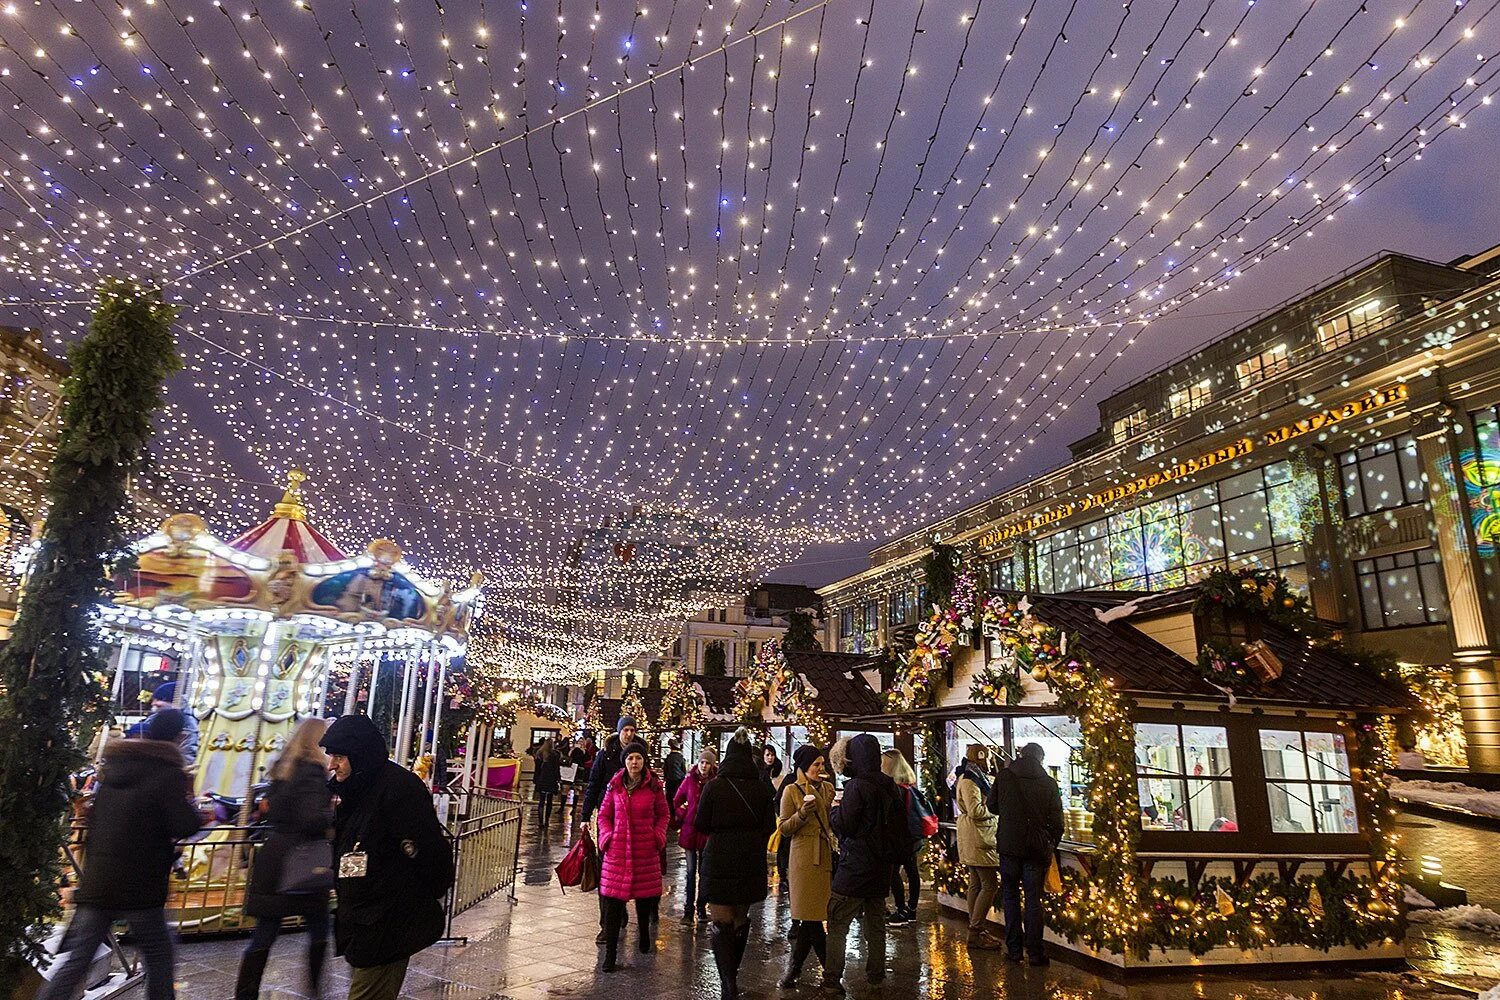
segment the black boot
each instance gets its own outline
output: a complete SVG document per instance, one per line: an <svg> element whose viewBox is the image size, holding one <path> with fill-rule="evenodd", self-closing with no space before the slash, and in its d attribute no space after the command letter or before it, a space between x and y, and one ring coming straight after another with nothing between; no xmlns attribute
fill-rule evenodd
<svg viewBox="0 0 1500 1000"><path fill-rule="evenodd" d="M748 921L736 929L735 936L735 949L733 955L734 966L736 973L742 963L745 952L747 948L751 927Z"/></svg>
<svg viewBox="0 0 1500 1000"><path fill-rule="evenodd" d="M737 932L733 925L716 922L711 925L711 948L721 982L721 1000L737 1000L739 993L737 981L738 961L736 957L737 939Z"/></svg>
<svg viewBox="0 0 1500 1000"><path fill-rule="evenodd" d="M327 947L326 937L318 936L309 942L308 949L308 979L309 997L313 1000L318 1000L322 997L321 982Z"/></svg>
<svg viewBox="0 0 1500 1000"><path fill-rule="evenodd" d="M644 954L652 952L654 948L655 924L654 914L650 908L643 907L638 911L639 937L639 951Z"/></svg>
<svg viewBox="0 0 1500 1000"><path fill-rule="evenodd" d="M811 947L821 966L826 967L827 960L826 937L826 931L823 924L815 921L810 923L811 929Z"/></svg>
<svg viewBox="0 0 1500 1000"><path fill-rule="evenodd" d="M270 954L269 950L247 950L244 954L239 968L235 991L235 1000L257 1000L264 971Z"/></svg>
<svg viewBox="0 0 1500 1000"><path fill-rule="evenodd" d="M786 972L779 984L782 989L795 989L804 963L813 946L813 936L810 923L798 922L796 936Z"/></svg>
<svg viewBox="0 0 1500 1000"><path fill-rule="evenodd" d="M617 962L618 946L622 931L620 913L625 907L625 903L607 899L603 901L606 906L604 936L604 959L601 970L606 973L616 971L618 967Z"/></svg>

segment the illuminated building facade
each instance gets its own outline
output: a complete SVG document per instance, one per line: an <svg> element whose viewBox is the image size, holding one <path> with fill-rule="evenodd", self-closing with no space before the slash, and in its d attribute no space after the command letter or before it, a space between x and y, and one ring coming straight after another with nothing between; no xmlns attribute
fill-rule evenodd
<svg viewBox="0 0 1500 1000"><path fill-rule="evenodd" d="M826 647L855 652L898 643L927 610L918 567L933 538L965 548L988 586L1052 594L1096 590L1154 592L1190 584L1218 567L1272 567L1309 595L1318 617L1339 624L1352 645L1395 652L1401 661L1451 673L1461 702L1469 767L1500 770L1500 432L1500 248L1443 265L1385 253L1111 395L1100 404L1100 429L1072 445L1072 461L973 507L873 549L869 569L823 588Z"/></svg>

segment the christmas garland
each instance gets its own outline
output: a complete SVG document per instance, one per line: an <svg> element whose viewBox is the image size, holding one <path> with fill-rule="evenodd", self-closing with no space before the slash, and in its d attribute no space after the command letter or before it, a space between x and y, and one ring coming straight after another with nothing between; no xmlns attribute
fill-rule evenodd
<svg viewBox="0 0 1500 1000"><path fill-rule="evenodd" d="M971 571L963 570L958 575L953 587L950 604L946 606L933 605L929 618L917 626L913 648L906 653L904 663L886 697L888 707L897 712L903 712L929 705L935 691L936 676L951 664L960 633L972 629L978 595L977 580Z"/></svg>
<svg viewBox="0 0 1500 1000"><path fill-rule="evenodd" d="M1199 675L1215 687L1238 692L1256 686L1259 680L1245 661L1245 650L1243 645L1230 643L1220 640L1208 640L1200 649L1197 665Z"/></svg>
<svg viewBox="0 0 1500 1000"><path fill-rule="evenodd" d="M831 723L816 704L803 678L789 667L778 639L770 639L761 647L748 677L736 683L736 699L731 712L732 718L751 725L761 725L761 708L770 704L774 692L775 698L774 710L785 715L807 730L809 739L814 745L827 746L832 742L833 730Z"/></svg>
<svg viewBox="0 0 1500 1000"><path fill-rule="evenodd" d="M1231 612L1265 618L1306 632L1315 621L1306 597L1293 590L1283 576L1271 570L1248 567L1234 570L1216 569L1198 583L1198 595L1193 608L1194 615L1201 617L1218 611Z"/></svg>

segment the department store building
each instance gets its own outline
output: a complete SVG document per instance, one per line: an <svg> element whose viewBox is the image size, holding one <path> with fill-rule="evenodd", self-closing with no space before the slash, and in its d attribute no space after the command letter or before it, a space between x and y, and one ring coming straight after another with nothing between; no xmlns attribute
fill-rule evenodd
<svg viewBox="0 0 1500 1000"><path fill-rule="evenodd" d="M874 548L868 569L819 590L825 602L825 647L856 653L900 644L927 608L918 566L934 538L963 547L988 586L1049 594L1093 590L1156 592L1189 585L1216 567L1271 566L1307 593L1319 618L1336 624L1353 646L1394 651L1401 660L1452 673L1461 701L1469 767L1500 772L1500 270L1500 247L1444 264L1384 253L1103 400L1099 429L1071 446L1072 461L991 499Z"/></svg>

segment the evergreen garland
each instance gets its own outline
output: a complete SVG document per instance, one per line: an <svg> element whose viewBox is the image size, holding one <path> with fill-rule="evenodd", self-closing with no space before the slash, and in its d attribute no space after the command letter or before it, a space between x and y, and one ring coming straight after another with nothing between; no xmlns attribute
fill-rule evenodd
<svg viewBox="0 0 1500 1000"><path fill-rule="evenodd" d="M142 467L153 429L152 418L163 402L163 379L181 367L170 329L177 310L129 282L102 282L89 332L69 353L71 372L61 387L65 410L47 487L48 517L10 642L0 652L0 889L0 996L11 996L26 963L39 959L47 922L58 913L70 778L85 762L79 745L105 716L104 664L93 609L107 594L108 563L127 549L121 516L127 505L127 478Z"/></svg>

